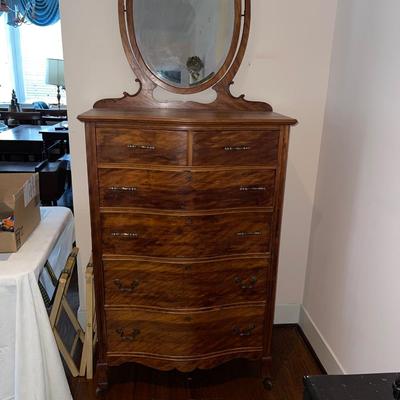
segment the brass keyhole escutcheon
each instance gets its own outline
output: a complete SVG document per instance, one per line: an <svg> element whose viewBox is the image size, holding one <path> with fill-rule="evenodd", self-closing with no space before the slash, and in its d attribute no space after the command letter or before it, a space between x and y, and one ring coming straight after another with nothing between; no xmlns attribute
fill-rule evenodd
<svg viewBox="0 0 400 400"><path fill-rule="evenodd" d="M191 182L192 180L192 172L190 171L185 171L185 175L186 179L187 182Z"/></svg>

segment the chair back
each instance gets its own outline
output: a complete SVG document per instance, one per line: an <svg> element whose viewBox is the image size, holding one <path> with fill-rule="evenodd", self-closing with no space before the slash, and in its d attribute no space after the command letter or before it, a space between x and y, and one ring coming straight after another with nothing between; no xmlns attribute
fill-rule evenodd
<svg viewBox="0 0 400 400"><path fill-rule="evenodd" d="M41 113L37 111L25 111L21 112L11 112L3 113L8 117L9 123L9 125L17 126L18 125L40 125L41 117Z"/></svg>

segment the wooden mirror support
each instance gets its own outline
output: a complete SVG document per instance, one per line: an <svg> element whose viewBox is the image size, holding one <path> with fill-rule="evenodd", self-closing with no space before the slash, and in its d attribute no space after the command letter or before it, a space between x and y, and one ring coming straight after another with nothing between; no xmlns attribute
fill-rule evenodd
<svg viewBox="0 0 400 400"><path fill-rule="evenodd" d="M272 106L266 103L246 100L244 94L238 97L233 96L230 90L233 80L241 65L246 50L249 37L251 18L251 0L244 0L244 8L241 0L235 0L235 18L232 41L228 55L223 65L213 78L197 86L188 88L179 88L171 85L159 79L148 67L143 59L135 37L134 22L134 0L119 0L118 4L119 18L119 24L123 47L130 65L136 77L135 81L139 84L139 89L134 95L124 92L122 99L104 99L95 103L94 108L140 109L145 108L161 108L229 111L233 110L244 111L272 111ZM189 94L203 91L211 87L218 95L212 103L205 103L177 101L161 102L154 98L153 93L157 86L174 93Z"/></svg>

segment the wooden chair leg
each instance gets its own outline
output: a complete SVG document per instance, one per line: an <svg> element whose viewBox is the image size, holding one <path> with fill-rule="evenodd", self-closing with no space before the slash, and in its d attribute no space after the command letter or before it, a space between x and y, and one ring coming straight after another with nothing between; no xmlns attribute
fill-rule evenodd
<svg viewBox="0 0 400 400"><path fill-rule="evenodd" d="M60 314L61 308L62 299L63 299L66 282L68 277L64 275L67 275L63 273L62 274L59 280L58 285L54 299L53 306L50 313L50 323L53 330L54 331L57 322Z"/></svg>
<svg viewBox="0 0 400 400"><path fill-rule="evenodd" d="M82 343L84 342L85 338L85 334L78 320L66 299L64 298L62 301L63 308L67 315L70 321L78 335Z"/></svg>
<svg viewBox="0 0 400 400"><path fill-rule="evenodd" d="M87 317L87 321L85 333L85 339L83 348L82 355L80 370L80 375L84 376L86 372L86 377L88 380L93 379L93 354L94 346L96 342L97 338L96 330L95 313L94 309L95 305L94 300L93 267L89 265L86 272L86 295Z"/></svg>
<svg viewBox="0 0 400 400"><path fill-rule="evenodd" d="M58 348L71 373L73 377L75 377L79 376L79 371L76 366L74 361L70 353L64 344L64 343L56 330L53 331L55 337Z"/></svg>

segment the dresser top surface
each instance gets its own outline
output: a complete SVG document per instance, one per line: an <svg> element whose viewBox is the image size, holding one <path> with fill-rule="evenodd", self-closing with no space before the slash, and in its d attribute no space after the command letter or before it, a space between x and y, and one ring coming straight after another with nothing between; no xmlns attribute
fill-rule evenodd
<svg viewBox="0 0 400 400"><path fill-rule="evenodd" d="M179 124L228 124L243 123L267 125L295 125L298 120L273 112L254 112L234 111L230 112L212 111L193 111L173 109L145 109L132 111L96 108L88 111L78 116L78 119L85 122L135 122L144 121L158 123Z"/></svg>

